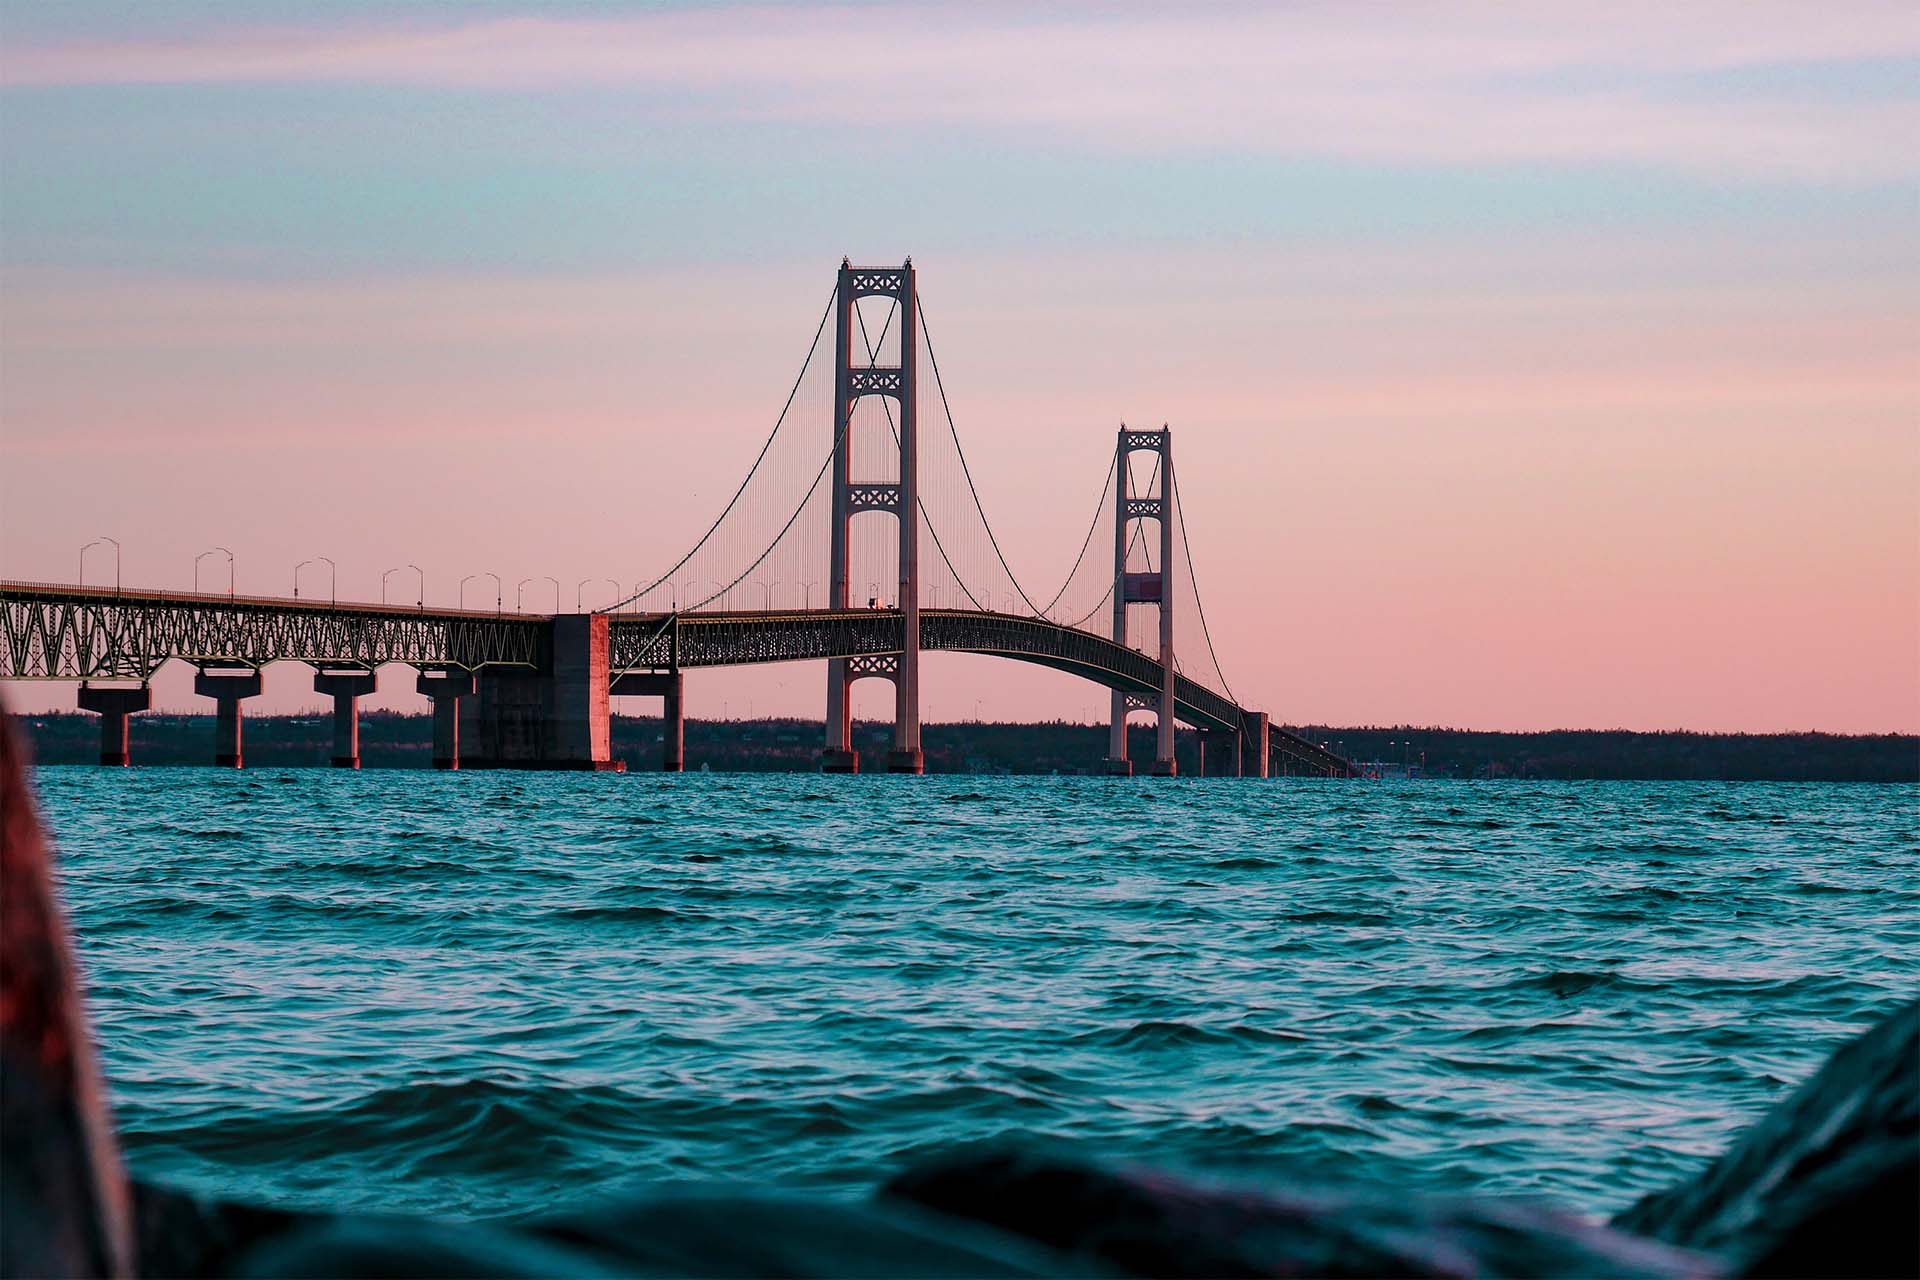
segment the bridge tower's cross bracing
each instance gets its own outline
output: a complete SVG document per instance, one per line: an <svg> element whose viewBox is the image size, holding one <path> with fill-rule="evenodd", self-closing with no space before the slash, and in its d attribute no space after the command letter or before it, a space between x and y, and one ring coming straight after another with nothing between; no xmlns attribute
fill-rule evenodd
<svg viewBox="0 0 1920 1280"><path fill-rule="evenodd" d="M1127 606L1136 603L1154 604L1158 610L1161 687L1151 700L1158 719L1153 773L1172 777L1177 771L1175 756L1175 702L1173 550L1173 465L1170 428L1153 431L1129 430L1123 423L1117 435L1113 639L1120 644L1127 644ZM1130 704L1129 696L1116 688L1111 695L1110 743L1106 770L1113 775L1131 773L1125 730L1128 710L1147 702L1137 694ZM1126 564L1132 524L1148 519L1159 522L1158 570L1130 572ZM1156 481L1149 481L1147 493L1134 493L1130 464L1134 453L1157 454Z"/></svg>
<svg viewBox="0 0 1920 1280"><path fill-rule="evenodd" d="M886 510L895 516L899 525L898 602L902 625L902 646L897 656L884 664L837 657L829 662L823 769L830 772L858 772L858 757L852 745L850 686L859 678L890 678L896 693L894 746L887 759L890 772L922 773L924 768L919 709L920 624L918 559L917 310L915 271L910 259L898 267L857 267L842 259L836 295L834 438L828 608L850 609L850 524L855 513ZM890 397L897 402L896 426L899 454L898 481L861 478L851 475L851 432L856 404L866 396ZM874 296L892 298L897 309L898 365L882 366L870 362L864 343L856 361L854 339L859 300Z"/></svg>

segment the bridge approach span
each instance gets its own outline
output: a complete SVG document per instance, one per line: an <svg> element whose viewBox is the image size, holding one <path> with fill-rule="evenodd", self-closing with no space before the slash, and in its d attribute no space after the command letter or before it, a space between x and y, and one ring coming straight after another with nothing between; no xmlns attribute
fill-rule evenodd
<svg viewBox="0 0 1920 1280"><path fill-rule="evenodd" d="M146 681L173 658L208 669L260 668L278 661L306 662L318 668L368 670L398 662L428 671L502 677L539 677L554 671L554 615L0 581L0 677L24 680ZM623 674L659 677L681 670L805 660L890 658L902 651L902 614L896 609L594 614L606 620L606 672L610 690ZM1153 706L1164 672L1158 660L1103 636L1024 615L925 608L920 613L922 649L1003 657L1065 671ZM1202 684L1175 673L1175 718L1204 731L1250 741L1255 715ZM1347 776L1347 761L1276 727L1265 735L1273 762L1287 772Z"/></svg>

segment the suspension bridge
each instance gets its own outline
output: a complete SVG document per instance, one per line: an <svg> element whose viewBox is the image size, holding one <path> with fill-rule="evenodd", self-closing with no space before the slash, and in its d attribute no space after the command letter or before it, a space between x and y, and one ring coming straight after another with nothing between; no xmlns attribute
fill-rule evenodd
<svg viewBox="0 0 1920 1280"><path fill-rule="evenodd" d="M317 691L334 697L334 765L358 768L358 705L384 664L409 664L434 708L434 762L438 767L611 768L611 700L634 696L663 699L663 769L684 766L684 672L695 669L806 660L827 661L822 770L855 773L850 687L862 678L891 681L896 703L887 771L921 773L920 679L923 652L969 652L1036 664L1088 679L1111 691L1106 772L1128 774L1127 717L1144 710L1157 719L1152 773L1174 774L1176 721L1200 731L1206 772L1353 776L1349 763L1240 704L1223 674L1206 621L1181 507L1171 431L1122 428L1076 559L1055 591L1031 593L1007 564L966 460L910 263L870 268L843 262L791 391L741 483L691 548L599 610L544 614L427 606L323 600L155 590L0 581L0 679L80 681L79 706L102 715L102 763L128 763L128 717L151 708L150 679L169 660L195 666L195 691L216 702L215 764L242 765L243 701L261 693L261 669L280 660L311 664ZM923 423L923 397L941 416Z"/></svg>

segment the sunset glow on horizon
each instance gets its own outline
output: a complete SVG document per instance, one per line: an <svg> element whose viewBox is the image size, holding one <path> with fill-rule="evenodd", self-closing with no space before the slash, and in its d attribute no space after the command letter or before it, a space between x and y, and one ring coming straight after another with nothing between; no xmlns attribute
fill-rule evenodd
<svg viewBox="0 0 1920 1280"><path fill-rule="evenodd" d="M1012 567L1035 588L1056 586L1080 545L1121 423L1173 426L1192 549L1221 663L1242 701L1286 723L1856 732L1920 731L1920 42L1911 5L1643 5L1592 13L1486 5L1126 7L344 4L13 6L0 31L0 578L71 582L83 543L119 538L127 585L187 588L196 554L232 547L239 591L287 595L296 562L330 556L342 599L379 600L383 570L418 563L431 602L450 606L463 575L539 580L540 611L594 577L628 583L669 566L719 511L778 413L841 262L913 262L971 470ZM925 719L1104 719L1106 691L1056 672L936 654L924 679ZM821 669L803 664L690 674L689 715L822 715ZM279 666L261 710L319 706L303 667ZM12 709L71 709L70 684L7 684ZM195 706L179 663L156 681L160 708ZM426 706L392 671L368 708ZM867 683L857 712L889 717L892 694Z"/></svg>

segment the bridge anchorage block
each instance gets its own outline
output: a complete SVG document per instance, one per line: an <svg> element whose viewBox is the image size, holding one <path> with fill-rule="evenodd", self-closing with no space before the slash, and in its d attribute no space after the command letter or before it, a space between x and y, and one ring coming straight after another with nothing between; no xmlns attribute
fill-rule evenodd
<svg viewBox="0 0 1920 1280"><path fill-rule="evenodd" d="M78 692L78 705L83 710L101 715L101 739L100 762L103 766L123 767L130 764L128 719L131 714L151 709L151 689L145 684L134 686L97 686L83 681Z"/></svg>
<svg viewBox="0 0 1920 1280"><path fill-rule="evenodd" d="M244 768L241 700L259 695L262 690L262 677L259 668L201 668L195 675L194 690L197 695L215 698L216 704L216 728L213 764L216 768Z"/></svg>
<svg viewBox="0 0 1920 1280"><path fill-rule="evenodd" d="M859 770L859 756L857 751L829 748L821 752L821 769L822 773L845 774L857 774Z"/></svg>
<svg viewBox="0 0 1920 1280"><path fill-rule="evenodd" d="M919 748L907 749L896 749L889 750L887 767L889 773L912 774L925 774L924 750Z"/></svg>

